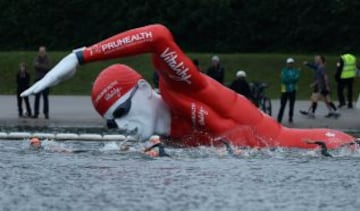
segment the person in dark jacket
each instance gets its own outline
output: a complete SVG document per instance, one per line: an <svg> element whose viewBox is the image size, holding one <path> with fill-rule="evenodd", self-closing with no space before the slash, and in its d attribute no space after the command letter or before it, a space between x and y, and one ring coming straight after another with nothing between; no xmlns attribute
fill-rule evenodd
<svg viewBox="0 0 360 211"><path fill-rule="evenodd" d="M43 78L50 69L51 67L51 63L46 51L46 47L44 46L40 46L38 55L34 60L35 78L35 82ZM48 98L49 92L49 88L47 88L35 95L34 110L34 114L33 118L38 118L39 112L39 107L40 97L42 94L43 98L43 112L47 120L49 117L49 103Z"/></svg>
<svg viewBox="0 0 360 211"><path fill-rule="evenodd" d="M251 100L252 98L251 94L251 90L249 84L246 79L246 72L242 70L238 70L236 74L236 79L231 83L230 88L231 89L247 98L247 99Z"/></svg>
<svg viewBox="0 0 360 211"><path fill-rule="evenodd" d="M286 67L283 68L281 72L281 88L280 107L277 119L278 122L281 123L283 116L283 115L287 101L289 100L289 120L288 118L289 124L293 122L294 107L296 98L296 92L297 86L296 84L299 78L300 74L299 75L299 70L294 67L295 60L292 58L288 58L286 61Z"/></svg>
<svg viewBox="0 0 360 211"><path fill-rule="evenodd" d="M27 70L26 68L26 64L24 63L20 63L18 73L16 74L17 94L17 99L18 113L19 117L23 117L24 116L22 106L22 100L24 99L26 107L26 112L27 110L26 116L27 116L31 117L32 113L31 108L29 102L29 98L27 97L23 97L25 98L20 97L20 94L28 88L29 88L30 80L30 75Z"/></svg>
<svg viewBox="0 0 360 211"><path fill-rule="evenodd" d="M211 62L211 66L207 69L206 74L220 83L223 84L224 80L224 77L225 73L224 69L220 63L220 58L216 55L212 57Z"/></svg>

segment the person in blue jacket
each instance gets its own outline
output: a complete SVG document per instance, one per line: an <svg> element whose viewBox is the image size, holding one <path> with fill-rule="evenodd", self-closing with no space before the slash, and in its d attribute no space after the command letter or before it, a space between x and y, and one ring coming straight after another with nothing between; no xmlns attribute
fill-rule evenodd
<svg viewBox="0 0 360 211"><path fill-rule="evenodd" d="M280 107L277 119L279 123L281 123L286 105L286 104L289 99L289 123L292 123L293 121L294 108L296 97L297 84L296 84L299 78L300 74L299 70L298 69L294 67L295 60L292 58L288 58L286 61L286 67L283 68L281 72L281 90Z"/></svg>

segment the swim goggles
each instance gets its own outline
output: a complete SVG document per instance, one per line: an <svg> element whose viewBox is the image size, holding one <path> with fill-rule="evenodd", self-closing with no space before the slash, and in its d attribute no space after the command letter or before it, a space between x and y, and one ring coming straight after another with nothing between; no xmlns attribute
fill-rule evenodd
<svg viewBox="0 0 360 211"><path fill-rule="evenodd" d="M108 128L111 129L118 128L115 119L123 118L122 117L129 113L130 109L131 109L132 99L138 88L138 86L135 86L135 87L131 92L127 100L119 105L117 107L114 111L111 119L107 119L106 122Z"/></svg>

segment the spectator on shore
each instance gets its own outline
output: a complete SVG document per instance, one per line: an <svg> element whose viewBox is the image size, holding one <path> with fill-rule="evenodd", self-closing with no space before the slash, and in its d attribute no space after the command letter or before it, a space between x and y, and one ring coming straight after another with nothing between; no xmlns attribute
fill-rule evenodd
<svg viewBox="0 0 360 211"><path fill-rule="evenodd" d="M31 117L32 115L32 113L28 97L23 97L25 98L20 97L20 94L28 88L29 88L30 82L30 75L27 70L26 64L24 63L20 63L19 68L19 70L16 76L17 92L17 96L18 116L21 117L26 116ZM24 115L22 107L22 101L24 98L26 109L26 114Z"/></svg>
<svg viewBox="0 0 360 211"><path fill-rule="evenodd" d="M252 97L251 94L251 90L249 84L246 79L246 72L242 70L238 70L236 74L236 79L231 83L230 88L231 89L238 93L242 95L251 101Z"/></svg>
<svg viewBox="0 0 360 211"><path fill-rule="evenodd" d="M211 60L211 66L207 69L206 74L220 83L223 84L224 80L225 71L220 62L220 58L218 56L214 55Z"/></svg>
<svg viewBox="0 0 360 211"><path fill-rule="evenodd" d="M300 110L300 114L306 115L311 118L315 118L315 112L317 108L317 103L319 99L322 99L324 102L329 111L329 113L324 117L328 118L332 117L336 118L340 115L337 111L336 107L332 101L331 102L330 93L330 88L328 74L327 76L325 65L325 57L321 55L316 55L314 58L314 63L310 63L304 60L304 64L314 70L314 81L311 85L313 88L313 92L311 97L311 101L312 101L311 105L307 111Z"/></svg>
<svg viewBox="0 0 360 211"><path fill-rule="evenodd" d="M299 78L300 74L298 69L294 67L295 60L292 58L288 58L286 61L286 67L283 68L281 72L281 92L280 103L280 107L277 119L278 122L281 123L286 105L286 104L289 99L289 120L288 118L289 123L293 123L293 114L296 97L297 84L296 86L296 84Z"/></svg>
<svg viewBox="0 0 360 211"><path fill-rule="evenodd" d="M353 108L352 101L353 103L353 97L352 99L353 91L353 85L354 79L356 76L356 57L353 55L348 53L342 55L337 63L337 67L335 75L335 79L337 83L337 91L338 99L339 103L338 108L340 108L346 105L346 101L344 95L344 89L347 88L347 95L348 105L347 103L348 108Z"/></svg>
<svg viewBox="0 0 360 211"><path fill-rule="evenodd" d="M40 46L39 49L38 55L34 60L35 78L35 82L36 82L43 78L50 69L51 67L51 62L47 54L46 47L44 46ZM49 88L47 88L42 91L38 93L35 95L34 110L34 114L33 118L38 118L39 112L39 106L41 94L43 97L43 112L46 119L50 118L49 117L49 102L48 98L49 92Z"/></svg>

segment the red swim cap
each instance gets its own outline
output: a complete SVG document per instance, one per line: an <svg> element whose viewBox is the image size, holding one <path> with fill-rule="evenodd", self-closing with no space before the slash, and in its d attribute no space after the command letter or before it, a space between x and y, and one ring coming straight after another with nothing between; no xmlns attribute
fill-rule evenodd
<svg viewBox="0 0 360 211"><path fill-rule="evenodd" d="M110 107L116 103L116 102L133 88L134 88L139 80L143 77L131 68L125 65L118 64L114 64L104 69L98 76L93 85L92 92L92 102L97 112L102 116L107 112Z"/></svg>

